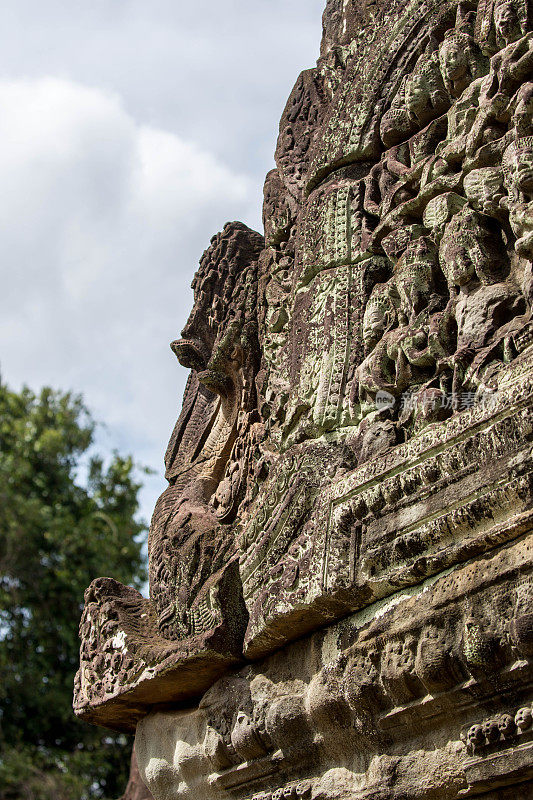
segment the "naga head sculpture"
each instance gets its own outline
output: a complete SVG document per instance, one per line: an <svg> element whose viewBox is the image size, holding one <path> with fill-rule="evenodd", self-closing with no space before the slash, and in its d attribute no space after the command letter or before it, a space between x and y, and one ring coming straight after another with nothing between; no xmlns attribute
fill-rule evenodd
<svg viewBox="0 0 533 800"><path fill-rule="evenodd" d="M218 527L231 512L240 494L242 453L237 452L242 439L246 437L248 416L254 407L255 383L258 361L257 327L254 314L257 288L256 263L264 239L241 223L228 223L222 232L215 236L201 259L200 268L193 281L195 305L179 339L170 345L182 365L193 370L185 394L183 410L173 432L166 455L167 478L170 484L156 504L149 538L150 584L152 596L156 598L160 631L169 638L187 635L203 627L215 626L219 607L219 580L206 585L218 556L222 572L228 560L224 531ZM196 602L196 610L191 617L191 602Z"/></svg>
<svg viewBox="0 0 533 800"><path fill-rule="evenodd" d="M218 395L226 397L238 387L239 375L247 359L253 358L253 325L251 310L255 307L256 289L255 263L263 246L263 238L240 223L228 223L220 234L213 237L210 248L203 255L192 285L195 295L195 306L182 332L182 338L171 343L171 348L182 365L197 372L199 382Z"/></svg>

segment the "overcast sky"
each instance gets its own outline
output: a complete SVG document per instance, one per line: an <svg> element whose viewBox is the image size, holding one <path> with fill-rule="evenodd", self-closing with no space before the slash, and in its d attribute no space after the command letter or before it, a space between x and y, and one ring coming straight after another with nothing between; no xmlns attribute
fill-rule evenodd
<svg viewBox="0 0 533 800"><path fill-rule="evenodd" d="M137 461L156 469L143 494L142 512L147 519L164 484L162 465L164 450L180 406L186 375L167 346L180 333L192 302L190 283L202 252L226 221L239 219L260 230L262 187L265 174L271 168L280 115L299 71L313 65L318 55L324 0L51 0L5 0L0 9L0 239L3 251L0 302L0 366L3 379L15 389L24 382L36 390L45 385L82 392L95 417L106 425L98 433L99 450L131 452Z"/></svg>

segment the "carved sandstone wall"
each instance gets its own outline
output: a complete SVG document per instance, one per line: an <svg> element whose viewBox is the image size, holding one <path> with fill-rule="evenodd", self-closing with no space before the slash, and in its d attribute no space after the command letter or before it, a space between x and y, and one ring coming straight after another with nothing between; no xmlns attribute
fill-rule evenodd
<svg viewBox="0 0 533 800"><path fill-rule="evenodd" d="M170 345L181 364L191 370L183 404L166 456L168 486L156 505L149 538L150 600L106 577L86 590L75 712L91 722L135 733L140 773L156 800L277 800L303 797L312 800L453 800L476 795L492 800L533 798L533 467L533 9L528 0L367 0L327 0L320 59L296 81L281 121L275 168L265 179L263 236L233 222L211 240L194 281L195 305L181 338Z"/></svg>

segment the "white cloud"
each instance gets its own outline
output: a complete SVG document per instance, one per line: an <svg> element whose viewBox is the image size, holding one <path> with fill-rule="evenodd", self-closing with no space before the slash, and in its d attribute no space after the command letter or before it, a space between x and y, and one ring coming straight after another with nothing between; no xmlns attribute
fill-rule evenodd
<svg viewBox="0 0 533 800"><path fill-rule="evenodd" d="M109 426L109 439L158 468L177 411L184 377L168 348L168 342L179 333L191 305L190 281L203 247L229 217L249 217L256 198L248 178L227 168L208 152L167 132L137 124L114 95L62 79L0 81L0 237L4 251L0 321L1 362L6 379L14 384L30 379L33 385L48 384L83 391L90 406Z"/></svg>
<svg viewBox="0 0 533 800"><path fill-rule="evenodd" d="M234 168L256 174L259 183L271 164L279 118L290 90L300 70L312 66L318 55L321 30L321 17L326 0L203 0L188 3L183 0L98 0L90 3L85 0L5 0L0 5L0 70L13 77L52 74L117 91L135 118L172 131L218 155Z"/></svg>
<svg viewBox="0 0 533 800"><path fill-rule="evenodd" d="M197 0L193 5L173 0L99 0L90 4L83 0L8 0L0 5L0 230L2 285L0 296L0 368L9 384L49 385L83 392L95 415L108 424L99 434L103 448L119 447L159 470L145 494L144 509L147 516L162 485L162 461L166 442L180 406L185 375L167 345L179 333L191 306L190 280L209 238L230 218L259 227L263 178L272 165L279 117L298 72L314 63L319 47L321 14L326 0Z"/></svg>

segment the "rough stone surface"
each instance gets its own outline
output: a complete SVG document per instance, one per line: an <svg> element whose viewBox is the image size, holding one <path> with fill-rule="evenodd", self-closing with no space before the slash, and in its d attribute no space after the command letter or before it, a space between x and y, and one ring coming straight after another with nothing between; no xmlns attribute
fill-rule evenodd
<svg viewBox="0 0 533 800"><path fill-rule="evenodd" d="M533 798L533 50L533 8L529 0L327 0L320 60L297 79L281 119L275 167L264 186L264 238L240 223L229 223L211 242L194 280L195 305L181 338L170 345L181 364L191 370L181 413L166 453L168 487L156 505L149 539L150 599L105 577L87 589L74 709L84 719L135 734L140 773L156 800L283 800L455 800L476 795L492 800Z"/></svg>

